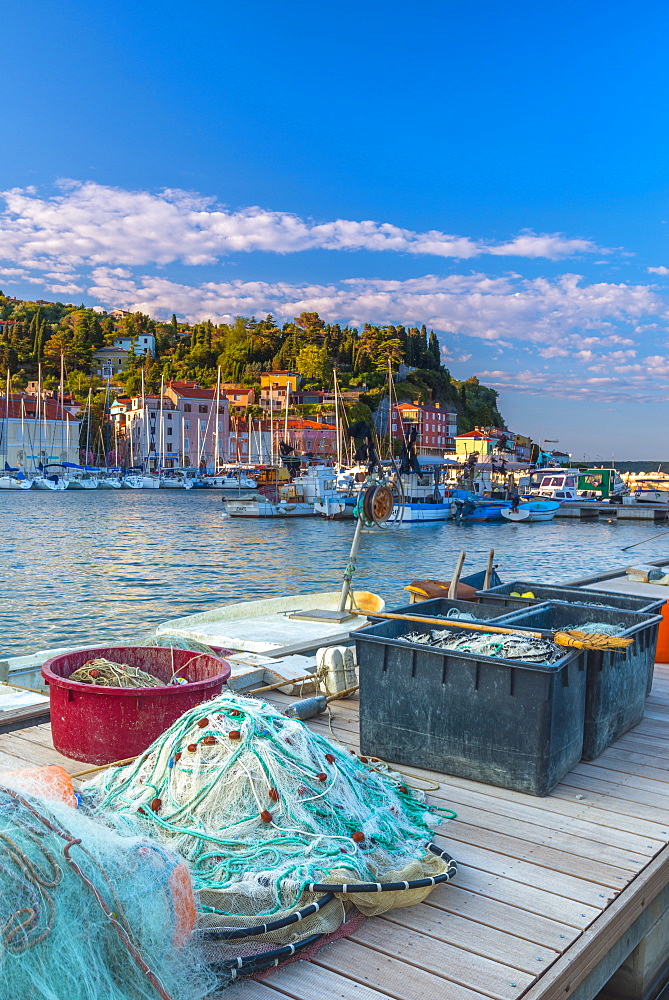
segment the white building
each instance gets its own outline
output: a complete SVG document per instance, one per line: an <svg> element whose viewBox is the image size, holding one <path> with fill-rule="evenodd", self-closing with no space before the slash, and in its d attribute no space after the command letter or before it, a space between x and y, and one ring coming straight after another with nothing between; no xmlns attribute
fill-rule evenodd
<svg viewBox="0 0 669 1000"><path fill-rule="evenodd" d="M114 339L113 346L120 348L128 352L134 349L134 353L139 356L143 356L148 355L155 356L155 336L151 334L143 334L133 338L129 337L119 337Z"/></svg>
<svg viewBox="0 0 669 1000"><path fill-rule="evenodd" d="M4 468L5 461L11 468L19 468L28 473L35 471L39 465L58 464L65 462L79 463L79 443L80 421L55 399L40 399L34 394L20 393L11 395L8 404L5 397L0 398L0 468Z"/></svg>

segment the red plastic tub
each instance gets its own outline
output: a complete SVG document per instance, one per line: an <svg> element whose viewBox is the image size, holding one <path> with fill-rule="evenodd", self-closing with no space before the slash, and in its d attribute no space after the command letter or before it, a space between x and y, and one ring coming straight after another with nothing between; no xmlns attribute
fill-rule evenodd
<svg viewBox="0 0 669 1000"><path fill-rule="evenodd" d="M230 674L230 665L219 657L183 650L160 647L116 646L73 651L48 660L42 667L42 676L49 687L53 746L61 753L70 758L101 765L139 755L186 711L220 694ZM69 680L69 675L88 661L100 657L137 667L165 681L166 687L136 688L103 687ZM175 670L190 683L182 685L168 685Z"/></svg>

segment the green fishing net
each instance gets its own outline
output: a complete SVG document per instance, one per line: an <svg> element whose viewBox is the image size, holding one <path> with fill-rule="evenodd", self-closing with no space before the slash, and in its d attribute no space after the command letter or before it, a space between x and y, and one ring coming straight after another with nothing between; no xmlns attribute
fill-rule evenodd
<svg viewBox="0 0 669 1000"><path fill-rule="evenodd" d="M70 806L0 786L0 978L2 997L22 1000L197 1000L211 993L217 982L189 939L192 925L192 893L189 875L181 859L159 843L137 835L122 836Z"/></svg>
<svg viewBox="0 0 669 1000"><path fill-rule="evenodd" d="M93 810L142 823L148 833L187 860L197 893L200 928L231 928L281 922L317 900L334 885L337 905L320 910L308 924L301 919L273 931L269 940L294 941L313 931L333 930L343 920L351 901L367 914L418 901L455 870L450 860L429 848L434 828L451 812L427 805L423 795L408 788L405 778L378 761L360 758L339 744L311 731L303 722L287 718L262 701L226 693L186 713L133 764L101 772L82 789L84 800ZM370 884L368 893L354 893L355 885ZM396 891L382 891L377 887L391 883Z"/></svg>

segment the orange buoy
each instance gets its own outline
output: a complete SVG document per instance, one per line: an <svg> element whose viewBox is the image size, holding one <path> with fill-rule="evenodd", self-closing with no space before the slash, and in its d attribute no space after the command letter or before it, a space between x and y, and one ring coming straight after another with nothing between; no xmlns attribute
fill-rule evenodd
<svg viewBox="0 0 669 1000"><path fill-rule="evenodd" d="M196 918L196 911L194 895L190 874L185 863L181 862L170 872L168 882L171 893L175 920L173 936L173 940L176 947L182 947L186 942L194 929Z"/></svg>
<svg viewBox="0 0 669 1000"><path fill-rule="evenodd" d="M44 798L50 801L62 802L72 807L76 807L76 799L71 778L62 767L56 765L10 770L0 771L0 785L6 784L18 791Z"/></svg>
<svg viewBox="0 0 669 1000"><path fill-rule="evenodd" d="M205 728L208 726L209 722L208 718L205 717L198 720L197 725L201 728Z"/></svg>
<svg viewBox="0 0 669 1000"><path fill-rule="evenodd" d="M362 843L365 839L365 835L361 832L354 832L352 835L352 840L357 843Z"/></svg>
<svg viewBox="0 0 669 1000"><path fill-rule="evenodd" d="M228 738L232 740L239 740L241 737L241 732L237 730L231 730L228 734Z"/></svg>
<svg viewBox="0 0 669 1000"><path fill-rule="evenodd" d="M272 822L273 817L271 813L267 810L263 810L260 815L260 818L264 821L262 822L268 823Z"/></svg>

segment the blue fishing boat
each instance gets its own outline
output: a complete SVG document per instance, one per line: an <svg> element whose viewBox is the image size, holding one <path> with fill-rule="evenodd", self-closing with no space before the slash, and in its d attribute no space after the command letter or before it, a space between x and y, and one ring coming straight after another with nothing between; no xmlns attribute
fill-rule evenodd
<svg viewBox="0 0 669 1000"><path fill-rule="evenodd" d="M502 521L502 511L511 507L512 500L493 500L482 498L471 492L463 489L452 490L451 498L452 508L452 518L457 521L479 522L486 521Z"/></svg>
<svg viewBox="0 0 669 1000"><path fill-rule="evenodd" d="M559 501L547 500L533 500L522 502L515 506L513 504L507 509L501 510L501 516L506 520L512 522L527 523L532 522L551 521L555 516L561 505Z"/></svg>

